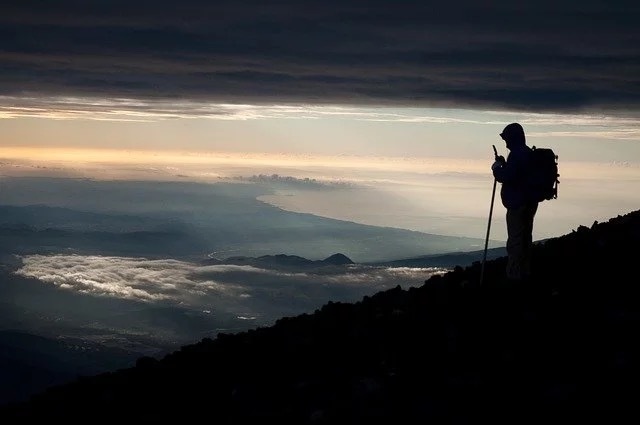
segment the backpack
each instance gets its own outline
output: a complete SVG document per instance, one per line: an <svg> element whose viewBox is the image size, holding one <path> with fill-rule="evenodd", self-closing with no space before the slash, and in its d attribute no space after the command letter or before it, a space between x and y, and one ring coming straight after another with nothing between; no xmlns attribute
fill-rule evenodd
<svg viewBox="0 0 640 425"><path fill-rule="evenodd" d="M533 145L531 159L531 170L528 181L529 187L529 192L533 200L539 202L546 200L556 199L559 181L558 166L558 157L551 148L537 148Z"/></svg>

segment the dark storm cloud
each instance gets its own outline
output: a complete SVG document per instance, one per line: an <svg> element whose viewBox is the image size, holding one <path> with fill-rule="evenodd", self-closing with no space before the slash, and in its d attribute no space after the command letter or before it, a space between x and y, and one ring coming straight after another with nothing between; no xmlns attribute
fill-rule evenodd
<svg viewBox="0 0 640 425"><path fill-rule="evenodd" d="M636 109L640 104L640 7L636 1L497 1L427 2L331 0L320 2L295 0L273 1L58 1L22 0L3 5L0 17L0 95L111 96L138 98L174 98L222 102L283 103L289 102L463 106L535 110Z"/></svg>

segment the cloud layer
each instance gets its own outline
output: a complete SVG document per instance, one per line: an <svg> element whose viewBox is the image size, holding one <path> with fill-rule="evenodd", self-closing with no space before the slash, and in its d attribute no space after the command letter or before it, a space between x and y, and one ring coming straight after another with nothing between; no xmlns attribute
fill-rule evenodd
<svg viewBox="0 0 640 425"><path fill-rule="evenodd" d="M166 300L181 301L191 295L213 294L230 295L240 289L232 285L223 285L212 280L195 279L190 276L198 269L191 264L175 260L154 260L101 256L56 255L52 256L40 255L23 257L23 267L16 271L18 275L36 278L44 282L53 284L61 288L97 295L144 301L157 301Z"/></svg>
<svg viewBox="0 0 640 425"><path fill-rule="evenodd" d="M241 317L277 318L285 314L295 314L319 307L329 301L357 301L363 296L400 285L404 287L419 286L434 273L442 273L442 269L370 267L359 264L349 268L326 268L314 273L293 273L236 265L220 265L204 266L176 260L151 260L139 258L71 255L30 255L22 258L23 266L15 272L20 276L34 278L62 289L94 295L156 303L165 303L206 311L222 311Z"/></svg>
<svg viewBox="0 0 640 425"><path fill-rule="evenodd" d="M321 2L284 0L276 3L253 0L241 1L89 1L61 0L54 3L26 0L6 5L0 19L1 49L0 94L11 96L81 96L261 103L332 103L426 105L565 111L587 108L616 110L637 109L640 104L640 7L637 2L555 1L494 1L489 4L470 0L459 2L419 2L332 0Z"/></svg>

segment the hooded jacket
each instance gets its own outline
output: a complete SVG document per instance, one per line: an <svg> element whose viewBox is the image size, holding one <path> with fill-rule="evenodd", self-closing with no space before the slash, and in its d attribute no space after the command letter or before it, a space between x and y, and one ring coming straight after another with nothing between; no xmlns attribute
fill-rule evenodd
<svg viewBox="0 0 640 425"><path fill-rule="evenodd" d="M510 151L505 163L501 166L494 169L493 174L496 180L502 184L500 193L502 202L505 208L512 209L536 202L530 200L530 194L527 185L527 179L531 165L531 148L526 145L524 137L516 137L507 140L507 147Z"/></svg>

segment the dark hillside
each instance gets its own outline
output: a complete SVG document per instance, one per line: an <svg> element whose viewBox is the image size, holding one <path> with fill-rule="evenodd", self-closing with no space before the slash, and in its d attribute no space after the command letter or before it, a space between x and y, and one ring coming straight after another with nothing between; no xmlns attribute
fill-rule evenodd
<svg viewBox="0 0 640 425"><path fill-rule="evenodd" d="M640 369L640 300L638 252L640 241L640 210L540 243L535 249L535 279L530 287L513 287L502 280L506 259L502 257L486 262L484 286L477 286L480 263L429 279L421 288L387 290L353 304L329 303L315 313L281 319L273 326L236 334L219 334L215 340L205 339L158 360L141 357L135 367L93 377L47 391L25 404L3 409L0 418L1 423L33 423L38 420L84 423L92 419L173 422L191 419L223 424L254 423L300 424L343 423L447 423L451 424L504 423L637 423Z"/></svg>

